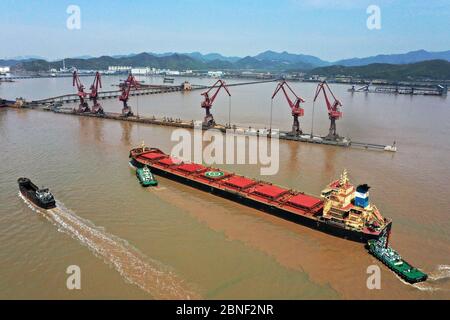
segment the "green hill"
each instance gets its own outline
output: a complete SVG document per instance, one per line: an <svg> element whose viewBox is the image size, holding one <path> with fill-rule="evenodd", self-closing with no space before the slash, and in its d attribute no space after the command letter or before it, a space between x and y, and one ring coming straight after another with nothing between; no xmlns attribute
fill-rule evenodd
<svg viewBox="0 0 450 320"><path fill-rule="evenodd" d="M147 53L142 53L136 55L117 57L104 56L84 59L80 58L65 59L66 66L87 70L106 70L110 66L118 65L136 67L144 67L149 66L161 69L184 70L188 69L197 70L248 70L269 71L277 73L309 70L307 75L317 75L329 77L337 77L341 76L373 80L374 79L382 79L390 81L429 80L450 80L450 62L443 60L432 60L409 64L394 64L376 63L363 66L347 66L337 65L315 68L310 63L298 62L288 64L282 61L259 60L253 57L246 57L234 62L219 60L201 61L189 56L175 53L170 55L158 56ZM21 70L34 72L47 71L53 68L58 69L62 67L62 61L48 62L44 60L22 61L13 67L16 71Z"/></svg>
<svg viewBox="0 0 450 320"><path fill-rule="evenodd" d="M317 75L329 77L337 77L341 76L366 79L374 80L375 79L381 79L394 81L411 80L450 80L450 62L443 60L432 60L410 64L395 65L393 64L381 64L377 63L364 66L348 67L338 65L312 69L307 75Z"/></svg>
<svg viewBox="0 0 450 320"><path fill-rule="evenodd" d="M146 53L136 54L138 55L116 58L108 56L104 56L86 59L65 59L65 63L67 67L76 67L77 69L92 70L106 70L110 66L115 66L119 65L124 66L139 67L150 66L162 69L207 69L210 64L214 64L214 62L206 63L199 61L185 55L176 54L168 55L170 56L159 57ZM62 67L62 61L48 62L44 60L34 60L21 63L15 66L16 69L21 69L27 71L39 72L40 71L47 71L53 68L58 69Z"/></svg>

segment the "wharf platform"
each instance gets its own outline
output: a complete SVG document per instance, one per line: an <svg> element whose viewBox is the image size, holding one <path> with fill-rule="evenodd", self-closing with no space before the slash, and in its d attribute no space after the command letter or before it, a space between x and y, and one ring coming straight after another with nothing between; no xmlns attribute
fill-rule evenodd
<svg viewBox="0 0 450 320"><path fill-rule="evenodd" d="M200 121L175 119L166 117L162 118L139 116L132 116L124 117L121 113L107 112L103 114L85 113L76 113L73 109L55 106L41 106L30 104L25 104L20 107L25 108L50 112L63 115L67 115L105 119L120 121L125 121L153 125L166 126L190 129L201 128L202 130L215 129L224 133L228 130L234 130L234 134L249 136L264 136L270 138L278 138L281 140L287 140L314 144L318 144L348 148L350 147L368 150L377 150L391 152L397 152L396 143L389 145L361 142L354 142L349 138L341 137L336 140L330 140L324 137L309 134L295 135L286 131L271 130L264 128L241 127L234 125L227 125L217 124L211 127L203 126Z"/></svg>

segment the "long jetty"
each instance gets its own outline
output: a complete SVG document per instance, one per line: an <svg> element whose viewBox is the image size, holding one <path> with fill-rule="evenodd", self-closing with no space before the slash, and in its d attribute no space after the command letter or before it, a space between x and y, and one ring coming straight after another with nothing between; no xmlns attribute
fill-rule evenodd
<svg viewBox="0 0 450 320"><path fill-rule="evenodd" d="M367 84L358 88L354 86L348 90L348 92L355 93L382 93L393 94L414 95L437 96L447 96L448 90L448 85L436 85L432 86L418 85L367 85Z"/></svg>
<svg viewBox="0 0 450 320"><path fill-rule="evenodd" d="M63 104L79 102L79 98L77 94L68 94L27 102L18 99L15 104L11 101L1 106L14 108L15 107L54 112L56 114L71 115L96 118L156 125L176 127L191 129L197 128L197 124L193 120L189 121L164 117L159 119L155 117L130 116L126 117L120 113L106 112L102 114L96 114L87 112L83 113L79 113L68 107L63 107ZM309 134L296 135L286 131L271 131L266 128L238 127L230 124L224 125L218 124L212 127L201 126L203 130L214 129L224 132L229 129L233 129L236 134L255 136L277 137L280 139L308 143L318 144L342 147L349 147L360 148L368 150L379 150L393 152L397 151L395 144L391 145L387 145L361 142L354 142L348 138L342 137L336 140L332 140L320 136ZM185 91L205 89L210 87L202 85L190 85L188 90L182 85L177 86L173 85L144 85L140 88L130 92L130 96L135 96ZM118 98L121 93L120 89L111 91L103 91L98 93L98 100ZM264 83L278 81L274 79L266 80L228 84L226 86L239 86Z"/></svg>
<svg viewBox="0 0 450 320"><path fill-rule="evenodd" d="M180 86L154 86L137 89L130 92L130 96L136 96L156 94L167 93L172 92L183 91L183 88ZM45 105L60 104L75 103L79 101L79 96L76 94L66 94L64 95L56 96L38 100L31 101L30 104L35 105ZM118 98L121 94L121 90L112 90L110 91L102 91L98 93L98 100L113 99Z"/></svg>
<svg viewBox="0 0 450 320"><path fill-rule="evenodd" d="M265 128L254 128L250 127L246 128L233 125L226 125L216 124L215 126L209 127L201 126L202 130L215 129L225 133L227 130L232 129L237 134L249 136L264 136L270 138L277 137L282 140L287 140L307 143L327 145L341 147L350 147L371 150L376 150L394 152L398 151L395 145L388 145L360 142L354 142L347 138L341 138L337 140L329 140L324 137L308 134L298 135L294 135L286 131L273 132ZM136 116L132 116L124 117L121 113L105 112L103 114L85 113L79 113L70 108L64 107L35 105L29 104L23 104L20 108L25 108L50 112L57 114L96 118L130 122L154 125L193 129L198 128L197 123L193 120L190 121L165 117L163 118ZM14 108L11 104L5 106Z"/></svg>
<svg viewBox="0 0 450 320"><path fill-rule="evenodd" d="M138 89L133 90L130 92L130 96L137 96L157 94L186 91L201 90L209 88L208 86L204 85L189 84L189 90L182 84L180 85L143 85ZM35 105L44 105L60 104L75 103L79 101L79 96L75 93L71 94L68 94L56 96L38 100L31 101L30 104ZM101 100L110 99L114 99L118 98L121 94L121 90L113 90L109 91L102 91L98 93L98 99ZM243 82L237 83L227 84L228 87L258 84L277 81L278 80L266 80L247 82Z"/></svg>

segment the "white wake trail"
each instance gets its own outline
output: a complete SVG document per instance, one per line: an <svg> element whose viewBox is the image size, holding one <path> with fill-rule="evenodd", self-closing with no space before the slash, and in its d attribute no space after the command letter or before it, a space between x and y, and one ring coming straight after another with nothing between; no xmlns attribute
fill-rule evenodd
<svg viewBox="0 0 450 320"><path fill-rule="evenodd" d="M450 265L438 265L436 270L428 274L428 279L426 282L414 284L414 287L422 291L450 291L450 288L444 288L446 286L448 287L448 281L450 278Z"/></svg>
<svg viewBox="0 0 450 320"><path fill-rule="evenodd" d="M136 285L157 299L199 299L200 297L193 291L172 271L167 267L156 261L146 257L124 240L110 234L99 228L86 219L83 219L70 210L64 207L63 203L57 202L57 208L49 210L43 210L36 207L20 194L19 195L32 210L43 215L58 228L58 230L69 235L87 247L98 257L102 259L120 273L125 280Z"/></svg>
<svg viewBox="0 0 450 320"><path fill-rule="evenodd" d="M429 278L430 279L434 281L436 281L446 279L450 279L450 266L448 265L440 265L437 267L437 271L430 273Z"/></svg>

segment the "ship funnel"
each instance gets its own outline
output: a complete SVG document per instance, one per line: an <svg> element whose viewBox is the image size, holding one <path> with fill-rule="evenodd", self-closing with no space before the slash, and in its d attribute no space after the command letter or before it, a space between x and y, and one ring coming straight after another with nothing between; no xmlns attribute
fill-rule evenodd
<svg viewBox="0 0 450 320"><path fill-rule="evenodd" d="M362 184L364 185L359 185L356 189L355 201L355 205L360 207L365 208L369 206L369 191L370 187L366 184Z"/></svg>

